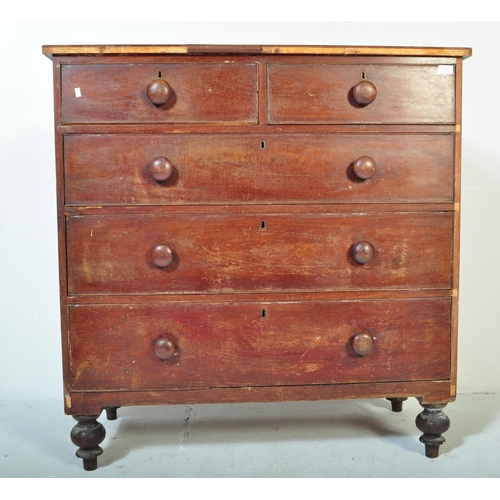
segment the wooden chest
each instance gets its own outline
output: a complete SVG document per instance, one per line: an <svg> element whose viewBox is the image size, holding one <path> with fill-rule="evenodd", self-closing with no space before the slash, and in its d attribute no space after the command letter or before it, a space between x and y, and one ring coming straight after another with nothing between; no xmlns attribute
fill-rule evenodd
<svg viewBox="0 0 500 500"><path fill-rule="evenodd" d="M103 409L112 420L119 406L387 397L398 412L407 396L417 397L424 408L416 421L427 456L436 458L450 419L441 411L456 395L459 244L462 62L471 49L351 47L239 46L43 46L43 53L53 59L65 411L78 421L71 435L86 470L95 470L106 430L97 420Z"/></svg>

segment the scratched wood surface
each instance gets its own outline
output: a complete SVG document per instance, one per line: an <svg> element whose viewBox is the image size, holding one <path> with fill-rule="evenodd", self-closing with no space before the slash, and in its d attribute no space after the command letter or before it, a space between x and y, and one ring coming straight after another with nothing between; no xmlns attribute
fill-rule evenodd
<svg viewBox="0 0 500 500"><path fill-rule="evenodd" d="M53 59L62 331L65 410L80 422L72 431L73 444L84 447L84 469L95 470L105 431L95 420L104 406L221 403L417 396L422 404L446 404L456 396L460 206L460 177L462 61L473 52L468 48L244 45L119 45L53 46L43 46L43 53ZM428 410L416 425L424 434L427 456L435 457L445 415Z"/></svg>
<svg viewBox="0 0 500 500"><path fill-rule="evenodd" d="M453 123L455 119L455 77L453 65L406 66L398 65L378 65L374 62L366 65L292 64L270 64L268 70L269 95L268 100L268 119L270 123L308 123L312 124L331 123ZM377 92L375 100L366 106L361 106L353 99L352 88L364 77L376 86Z"/></svg>
<svg viewBox="0 0 500 500"><path fill-rule="evenodd" d="M452 213L385 213L268 215L264 212L247 216L230 214L155 216L97 216L69 217L67 225L68 256L68 286L70 294L117 293L229 293L234 292L327 291L364 289L449 288L451 283L451 245L453 218ZM371 262L360 266L351 256L352 246L361 241L369 241L375 249L375 256ZM173 251L173 262L167 267L159 269L153 262L152 249L158 245L166 245Z"/></svg>
<svg viewBox="0 0 500 500"><path fill-rule="evenodd" d="M458 198L461 98L460 58L470 56L470 49L393 47L199 46L45 46L43 52L54 60L57 161L61 255L62 317L67 413L91 411L103 405L330 398L423 395L426 401L446 402L455 392L456 322L449 328L457 310ZM167 105L154 105L147 96L147 86L161 75L174 91ZM175 361L162 362L153 354L152 343L163 335L179 342ZM366 356L352 356L351 336L364 331L376 333L375 350ZM377 88L376 100L362 107L353 98L353 87L364 78ZM373 176L363 181L353 174L353 162L362 155L372 157L377 166ZM172 164L173 174L166 182L152 179L149 162L161 156ZM362 265L352 260L352 246L359 241L373 242L374 260ZM161 243L173 251L172 263L161 269L154 263L152 249ZM256 389L253 393L239 389L242 382Z"/></svg>
<svg viewBox="0 0 500 500"><path fill-rule="evenodd" d="M190 388L356 383L445 379L450 375L450 298L401 300L280 302L229 304L212 304L208 301L192 304L101 306L86 306L70 307L71 387L75 390L147 390L175 388ZM374 350L363 357L356 354L352 347L352 338L362 331L374 338ZM176 354L167 361L160 360L154 353L155 340L167 338L176 345Z"/></svg>
<svg viewBox="0 0 500 500"><path fill-rule="evenodd" d="M312 134L260 134L103 134L67 135L64 140L65 156L65 203L69 205L181 205L269 203L390 202L443 202L453 200L453 158L454 136L450 134ZM174 170L167 180L158 182L152 176L148 165L158 157L168 159ZM353 170L354 161L363 155L372 158L377 169L371 178L362 181Z"/></svg>
<svg viewBox="0 0 500 500"><path fill-rule="evenodd" d="M257 121L257 64L177 64L145 64L125 65L121 64L97 65L64 65L61 70L62 96L62 122L69 123L174 122L178 123L219 122L252 123ZM159 77L161 71L161 79L167 81L173 92L167 104L157 106L150 101L147 94L148 85Z"/></svg>

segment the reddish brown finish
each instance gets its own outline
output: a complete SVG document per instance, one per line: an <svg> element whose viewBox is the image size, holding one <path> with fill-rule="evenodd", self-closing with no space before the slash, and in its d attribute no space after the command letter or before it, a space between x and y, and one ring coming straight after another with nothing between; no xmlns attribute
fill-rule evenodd
<svg viewBox="0 0 500 500"><path fill-rule="evenodd" d="M376 98L377 94L377 90L374 84L366 80L360 82L353 87L352 94L356 102L361 105L365 106L373 102Z"/></svg>
<svg viewBox="0 0 500 500"><path fill-rule="evenodd" d="M335 214L268 215L264 213L247 216L234 216L229 214L211 215L70 217L67 222L69 285L69 294L107 293L214 293L284 291L323 291L364 289L449 288L451 269L451 241L453 218L449 213L396 214L392 213L340 215ZM351 257L352 245L368 239L376 251L372 262L361 265ZM168 245L174 255L172 264L160 271L152 260L149 252L158 244Z"/></svg>
<svg viewBox="0 0 500 500"><path fill-rule="evenodd" d="M154 105L158 106L165 105L170 102L172 105L173 95L173 91L166 81L161 79L155 79L148 85L147 90L147 95L149 99Z"/></svg>
<svg viewBox="0 0 500 500"><path fill-rule="evenodd" d="M147 306L83 306L70 308L71 385L74 390L159 390L163 389L344 383L443 379L449 376L449 362L450 336L450 299L416 300L324 302L215 304L206 303ZM376 340L374 351L364 357L354 353L351 338L360 331L369 332ZM166 362L159 361L153 347L156 339L169 334L171 342L177 344L177 355ZM265 320L260 313L264 308L267 312ZM421 369L422 362L426 367L425 374Z"/></svg>
<svg viewBox="0 0 500 500"><path fill-rule="evenodd" d="M365 356L369 354L374 350L375 346L375 340L372 334L364 333L358 333L352 337L352 348L354 352L360 356Z"/></svg>
<svg viewBox="0 0 500 500"><path fill-rule="evenodd" d="M375 173L377 168L376 163L373 159L368 156L362 156L355 161L353 165L353 170L355 174L359 179L364 180L371 178ZM413 160L411 163L413 164Z"/></svg>
<svg viewBox="0 0 500 500"><path fill-rule="evenodd" d="M372 243L365 241L361 241L353 245L352 250L352 256L358 264L366 264L372 261L375 256L375 249Z"/></svg>
<svg viewBox="0 0 500 500"><path fill-rule="evenodd" d="M161 122L182 123L211 122L230 122L251 123L257 121L257 68L255 64L139 64L130 66L117 64L103 65L63 65L62 70L62 123L108 123ZM167 80L173 94L164 105L155 106L148 97L148 87L160 73Z"/></svg>
<svg viewBox="0 0 500 500"><path fill-rule="evenodd" d="M175 342L168 338L162 337L155 340L153 344L153 350L156 356L163 361L166 361L170 359L175 355L178 354L177 350L177 346Z"/></svg>
<svg viewBox="0 0 500 500"><path fill-rule="evenodd" d="M159 268L166 268L172 263L174 259L174 255L172 249L167 245L161 244L154 247L151 252L151 259L154 264Z"/></svg>
<svg viewBox="0 0 500 500"><path fill-rule="evenodd" d="M194 215L205 214L211 215L222 212L229 212L234 215L241 214L261 214L264 209L269 214L288 214L293 215L303 213L303 204L266 204L241 204L239 205L214 206L208 205L171 205L167 207L159 205L141 205L85 206L65 206L64 215L68 217L72 216L95 215L99 216L106 215L159 215L190 214ZM335 205L335 214L351 214L355 212L372 213L386 212L390 213L451 212L455 211L456 205L452 203L398 203L390 204L370 203L364 204L346 203ZM307 214L323 214L332 212L332 204L309 204Z"/></svg>
<svg viewBox="0 0 500 500"><path fill-rule="evenodd" d="M174 171L174 168L169 160L163 157L158 157L151 161L148 166L147 170L150 175L155 181L162 182L168 180L172 175Z"/></svg>
<svg viewBox="0 0 500 500"><path fill-rule="evenodd" d="M269 99L268 110L270 123L392 123L453 123L455 119L454 101L455 97L455 74L441 74L438 65L420 66L403 66L378 64L358 66L322 64L315 65L303 64L270 64L268 69L269 87ZM353 98L353 88L359 81L363 71L377 89L377 97L369 106L361 105Z"/></svg>
<svg viewBox="0 0 500 500"><path fill-rule="evenodd" d="M54 61L61 297L66 413L76 415L79 453L87 469L96 468L103 432L95 419L102 409L130 405L338 399L361 397L389 397L392 405L415 395L426 408L417 421L428 456L436 457L447 418L440 409L456 395L462 58L470 56L470 49L351 47L200 46L48 46L43 49Z"/></svg>
<svg viewBox="0 0 500 500"><path fill-rule="evenodd" d="M264 203L392 202L451 201L453 197L453 159L454 137L450 135L417 134L413 135L381 134L272 134L268 133L244 135L238 134L106 135L65 135L65 175L66 203L72 205L149 204L232 204ZM158 157L165 157L173 168L172 176L162 184L152 179L148 165ZM363 182L354 171L354 163L361 156L369 156L376 164L376 174Z"/></svg>
<svg viewBox="0 0 500 500"><path fill-rule="evenodd" d="M317 401L335 399L373 398L400 397L408 397L422 394L422 403L433 403L444 400L449 401L450 397L449 393L450 385L449 380L428 381L386 382L381 383L373 382L361 384L348 384L269 386L263 387L259 386L184 390L134 391L72 391L71 396L67 396L65 410L68 415L95 411L97 414L105 404L127 406L149 405L153 403L159 405L175 405L210 404L254 402Z"/></svg>

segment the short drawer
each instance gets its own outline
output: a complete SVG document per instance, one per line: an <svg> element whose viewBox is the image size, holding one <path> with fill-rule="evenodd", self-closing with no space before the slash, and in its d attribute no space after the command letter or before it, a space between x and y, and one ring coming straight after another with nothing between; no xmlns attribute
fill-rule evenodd
<svg viewBox="0 0 500 500"><path fill-rule="evenodd" d="M268 123L293 123L316 124L351 123L424 124L431 123L442 124L455 122L455 77L453 65L378 65L309 64L268 64ZM356 89L362 95L375 99L369 104L356 102L360 98ZM360 84L367 86L368 90L356 86Z"/></svg>
<svg viewBox="0 0 500 500"><path fill-rule="evenodd" d="M124 204L151 205L234 204L268 202L284 203L373 202L443 202L453 200L453 181L454 135L424 134L407 135L389 134L255 134L249 135L165 134L161 135L68 135L64 137L65 203L71 205L113 205Z"/></svg>
<svg viewBox="0 0 500 500"><path fill-rule="evenodd" d="M62 65L62 123L201 123L256 123L258 118L257 89L257 64L212 64L195 64L73 65Z"/></svg>
<svg viewBox="0 0 500 500"><path fill-rule="evenodd" d="M67 239L68 289L70 294L110 293L115 294L156 293L223 293L254 291L327 291L364 289L449 288L451 283L453 213L387 213L331 214L239 214L72 216L67 219Z"/></svg>
<svg viewBox="0 0 500 500"><path fill-rule="evenodd" d="M403 299L391 300L242 303L176 303L149 305L69 306L70 387L77 391L122 390L160 390L164 389L326 384L449 379L450 373L450 299Z"/></svg>

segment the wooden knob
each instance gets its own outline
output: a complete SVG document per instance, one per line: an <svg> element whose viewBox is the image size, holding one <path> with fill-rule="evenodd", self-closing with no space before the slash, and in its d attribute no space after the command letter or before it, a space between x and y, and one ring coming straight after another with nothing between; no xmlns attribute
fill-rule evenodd
<svg viewBox="0 0 500 500"><path fill-rule="evenodd" d="M373 246L370 242L365 241L361 241L356 243L352 248L352 256L357 263L361 264L365 264L369 262L374 258L375 254L375 250Z"/></svg>
<svg viewBox="0 0 500 500"><path fill-rule="evenodd" d="M177 347L175 343L169 339L161 337L155 341L153 346L154 352L158 358L164 361L169 359L173 357L176 353Z"/></svg>
<svg viewBox="0 0 500 500"><path fill-rule="evenodd" d="M358 333L352 337L352 347L355 353L360 356L364 356L371 353L374 348L374 340L369 334L365 333Z"/></svg>
<svg viewBox="0 0 500 500"><path fill-rule="evenodd" d="M173 252L167 245L161 244L154 247L151 252L152 259L155 265L160 268L164 268L169 266L173 260Z"/></svg>
<svg viewBox="0 0 500 500"><path fill-rule="evenodd" d="M166 180L170 178L172 174L174 169L172 165L169 160L163 157L158 157L150 162L148 165L148 172L156 181L161 182Z"/></svg>
<svg viewBox="0 0 500 500"><path fill-rule="evenodd" d="M159 106L167 103L171 97L173 92L170 86L165 80L161 79L155 79L148 85L147 90L147 95L151 102L156 105Z"/></svg>
<svg viewBox="0 0 500 500"><path fill-rule="evenodd" d="M357 103L363 106L367 105L373 102L377 95L377 90L374 84L367 80L363 80L354 86L353 91L353 96Z"/></svg>
<svg viewBox="0 0 500 500"><path fill-rule="evenodd" d="M376 165L375 161L371 158L367 156L363 156L355 160L353 167L355 173L358 178L363 180L371 178L375 173L376 169Z"/></svg>

